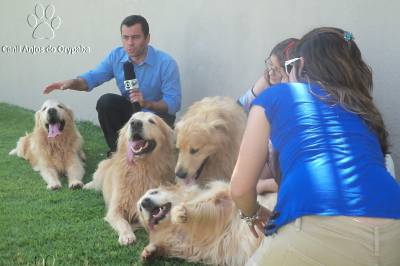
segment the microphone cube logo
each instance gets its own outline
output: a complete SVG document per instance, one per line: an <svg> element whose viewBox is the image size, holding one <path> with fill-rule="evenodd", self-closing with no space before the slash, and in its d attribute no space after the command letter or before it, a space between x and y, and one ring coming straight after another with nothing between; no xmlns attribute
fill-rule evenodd
<svg viewBox="0 0 400 266"><path fill-rule="evenodd" d="M133 79L135 80L126 80L124 81L125 89L126 91L133 90L138 90L138 84L137 79Z"/></svg>
<svg viewBox="0 0 400 266"><path fill-rule="evenodd" d="M45 7L41 4L37 3L34 8L34 12L27 16L27 22L29 26L33 29L32 34L32 39L46 39L50 40L54 39L55 35L55 31L59 29L61 25L61 19L59 16L55 16L55 9L54 5L50 4Z"/></svg>

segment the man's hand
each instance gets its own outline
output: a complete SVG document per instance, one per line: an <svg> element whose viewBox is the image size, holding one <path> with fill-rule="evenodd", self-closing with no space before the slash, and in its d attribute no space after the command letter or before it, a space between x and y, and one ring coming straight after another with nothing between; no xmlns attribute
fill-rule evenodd
<svg viewBox="0 0 400 266"><path fill-rule="evenodd" d="M80 91L87 91L88 89L87 85L85 80L80 78L75 78L77 79L73 79L57 82L52 83L45 87L44 91L43 92L44 94L48 94L53 91L56 90L64 90L68 89Z"/></svg>
<svg viewBox="0 0 400 266"><path fill-rule="evenodd" d="M158 101L148 101L144 100L143 95L140 91L141 90L131 90L129 93L130 102L138 102L142 108L148 109L153 111L156 112L164 113L168 112L168 107L167 105L162 99Z"/></svg>
<svg viewBox="0 0 400 266"><path fill-rule="evenodd" d="M45 88L43 92L45 94L47 94L53 91L54 90L63 90L67 89L71 87L73 83L73 80L67 80L65 81L55 82L50 84L47 86Z"/></svg>
<svg viewBox="0 0 400 266"><path fill-rule="evenodd" d="M146 108L146 102L143 97L142 92L141 94L140 90L134 90L136 89L132 90L131 90L129 95L131 103L135 102L138 102L142 108Z"/></svg>

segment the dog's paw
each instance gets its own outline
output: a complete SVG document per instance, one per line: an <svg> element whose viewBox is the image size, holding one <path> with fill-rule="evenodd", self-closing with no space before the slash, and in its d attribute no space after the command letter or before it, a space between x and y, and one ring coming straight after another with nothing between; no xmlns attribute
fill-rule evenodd
<svg viewBox="0 0 400 266"><path fill-rule="evenodd" d="M157 249L155 245L149 244L149 245L145 247L141 254L141 262L144 263L149 261L156 251Z"/></svg>
<svg viewBox="0 0 400 266"><path fill-rule="evenodd" d="M80 181L74 181L70 183L69 186L70 189L81 189L83 187L83 183Z"/></svg>
<svg viewBox="0 0 400 266"><path fill-rule="evenodd" d="M85 154L81 149L78 154L80 158L82 161L82 162L86 162L86 155Z"/></svg>
<svg viewBox="0 0 400 266"><path fill-rule="evenodd" d="M119 236L119 240L118 240L121 245L129 245L134 243L135 241L136 243L136 238L134 234L133 233L129 233L127 234L121 235Z"/></svg>
<svg viewBox="0 0 400 266"><path fill-rule="evenodd" d="M90 189L94 189L95 187L95 185L93 181L92 181L88 183L83 186L83 189L89 190Z"/></svg>
<svg viewBox="0 0 400 266"><path fill-rule="evenodd" d="M59 183L52 183L47 185L47 189L52 190L57 190L61 188L63 186Z"/></svg>
<svg viewBox="0 0 400 266"><path fill-rule="evenodd" d="M172 223L186 223L188 219L187 210L184 205L179 205L175 207L171 210L171 219Z"/></svg>

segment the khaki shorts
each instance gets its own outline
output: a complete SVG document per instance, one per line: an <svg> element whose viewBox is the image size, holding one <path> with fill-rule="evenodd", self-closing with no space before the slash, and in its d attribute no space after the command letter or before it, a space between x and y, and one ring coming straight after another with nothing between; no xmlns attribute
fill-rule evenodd
<svg viewBox="0 0 400 266"><path fill-rule="evenodd" d="M377 265L382 266L400 266L400 220L396 220L384 219L385 223L375 226L368 223L360 222L351 217L337 216L305 216L281 228L277 234L265 238L260 247L250 259L246 265L298 266L349 266L358 265L373 266Z"/></svg>

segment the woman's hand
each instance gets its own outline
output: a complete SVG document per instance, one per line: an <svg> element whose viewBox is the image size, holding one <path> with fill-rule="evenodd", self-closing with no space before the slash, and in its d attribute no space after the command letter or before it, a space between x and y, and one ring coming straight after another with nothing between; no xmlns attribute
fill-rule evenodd
<svg viewBox="0 0 400 266"><path fill-rule="evenodd" d="M251 232L255 238L259 238L259 232L257 232L256 228L258 228L258 230L263 233L264 232L264 228L268 221L272 213L270 210L262 206L260 206L260 208L258 212L258 216L256 220L254 221L252 225L249 225L249 228Z"/></svg>
<svg viewBox="0 0 400 266"><path fill-rule="evenodd" d="M271 86L270 81L270 77L269 72L266 68L264 71L263 77L267 85L266 87L270 87Z"/></svg>
<svg viewBox="0 0 400 266"><path fill-rule="evenodd" d="M280 73L282 77L281 81L282 83L286 83L289 82L289 77L286 72L284 68L281 68L280 71Z"/></svg>
<svg viewBox="0 0 400 266"><path fill-rule="evenodd" d="M257 96L267 88L270 87L269 79L269 75L267 72L263 72L265 73L257 79L259 80L256 81L252 90L254 95Z"/></svg>

